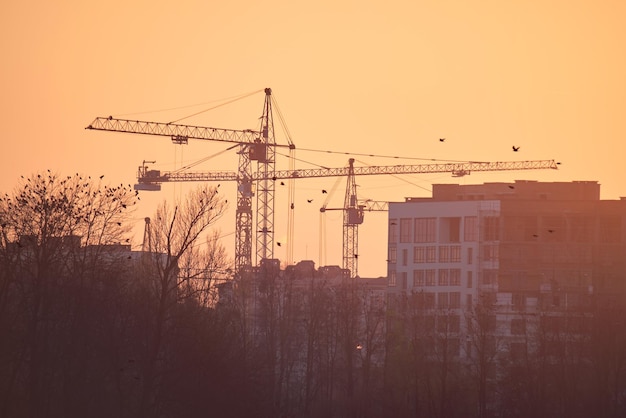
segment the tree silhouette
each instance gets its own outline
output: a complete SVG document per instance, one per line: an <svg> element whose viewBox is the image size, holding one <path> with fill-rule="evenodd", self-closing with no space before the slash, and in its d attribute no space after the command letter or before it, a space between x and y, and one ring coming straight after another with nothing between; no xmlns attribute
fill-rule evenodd
<svg viewBox="0 0 626 418"><path fill-rule="evenodd" d="M162 385L163 376L168 367L168 347L172 344L173 322L177 304L183 295L182 290L190 290L182 284L189 283L188 276L181 280L180 265L192 265L196 262L189 259L194 252L194 247L216 221L223 215L227 205L226 200L219 195L217 188L203 185L190 192L184 201L176 201L172 207L166 200L160 205L151 224L153 253L148 255L144 267L146 317L144 319L149 326L145 331L146 344L142 355L141 374L142 378L139 411L140 416L152 416L156 414L163 398ZM219 266L221 270L225 270L225 266Z"/></svg>
<svg viewBox="0 0 626 418"><path fill-rule="evenodd" d="M87 302L94 278L103 272L107 266L98 262L100 253L109 245L120 243L124 234L129 228L126 223L130 210L136 199L136 193L128 186L110 187L80 174L63 177L49 170L21 179L13 193L0 197L0 261L3 272L0 276L0 335L13 337L3 342L0 354L0 383L3 395L0 406L0 415L6 416L19 410L32 416L49 416L62 407L67 411L85 406L69 402L71 390L80 386L90 365L84 353L77 353L77 343L90 344L85 331L88 327ZM108 265L120 255L109 252Z"/></svg>

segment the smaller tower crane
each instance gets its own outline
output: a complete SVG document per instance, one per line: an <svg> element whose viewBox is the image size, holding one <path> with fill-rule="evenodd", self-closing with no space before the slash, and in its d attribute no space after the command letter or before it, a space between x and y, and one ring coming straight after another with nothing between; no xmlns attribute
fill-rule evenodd
<svg viewBox="0 0 626 418"><path fill-rule="evenodd" d="M388 202L380 202L369 200L358 200L356 178L354 174L354 159L350 158L348 162L348 167L347 182L344 200L344 206L341 208L328 208L324 205L319 209L322 214L329 210L339 210L343 211L343 239L342 252L343 268L349 270L352 278L358 276L358 231L359 225L363 223L365 211L384 211L388 210Z"/></svg>

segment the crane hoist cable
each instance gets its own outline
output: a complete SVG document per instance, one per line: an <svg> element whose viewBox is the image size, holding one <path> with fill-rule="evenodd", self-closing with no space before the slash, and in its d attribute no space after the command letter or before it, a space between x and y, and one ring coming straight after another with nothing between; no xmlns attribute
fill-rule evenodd
<svg viewBox="0 0 626 418"><path fill-rule="evenodd" d="M180 168L172 171L175 173L181 172L183 171L196 166L213 158L223 154L228 151L229 151L238 146L240 146L238 144L231 146L219 152L203 158Z"/></svg>
<svg viewBox="0 0 626 418"><path fill-rule="evenodd" d="M408 180L405 178L401 176L393 174L390 174L390 176L396 179L416 187L424 190L428 192L429 192L433 191ZM359 160L354 160L366 166L370 165L369 163Z"/></svg>
<svg viewBox="0 0 626 418"><path fill-rule="evenodd" d="M335 154L357 156L362 156L380 158L400 159L405 160L410 160L427 161L449 163L488 163L483 161L450 160L446 159L427 158L421 157L415 157L399 156L376 154L370 154L355 152L324 150L305 148L297 148L301 151L324 153L331 154Z"/></svg>
<svg viewBox="0 0 626 418"><path fill-rule="evenodd" d="M287 206L287 237L286 248L287 250L285 260L286 264L289 265L293 263L293 259L295 227L295 183L293 179L287 179ZM296 149L291 137L288 127L277 103L276 97L272 94L271 98L271 102L278 117L279 124L283 130L283 134L285 135L289 148L288 162L290 171L295 171L295 151Z"/></svg>
<svg viewBox="0 0 626 418"><path fill-rule="evenodd" d="M117 117L124 117L136 115L149 114L165 112L176 110L187 109L210 104L227 100L243 98L258 93L263 90L257 90L253 92L241 94L236 96L232 96L225 98L213 100L206 102L189 105L180 106L161 109L145 111L124 113L122 114L117 114L111 115Z"/></svg>
<svg viewBox="0 0 626 418"><path fill-rule="evenodd" d="M327 248L326 235L326 211L328 203L334 194L339 184L342 180L344 176L338 176L330 190L328 192L320 210L319 233L318 231L319 239L319 259L320 263L326 264L326 252Z"/></svg>
<svg viewBox="0 0 626 418"><path fill-rule="evenodd" d="M215 109L245 98L263 91L264 90L258 90L253 92L239 96L215 106L209 108L201 111L196 112L187 116L168 122L170 124L179 122L180 121Z"/></svg>
<svg viewBox="0 0 626 418"><path fill-rule="evenodd" d="M278 151L277 150L276 154L293 160L296 161L304 163L323 169L328 169L328 167L309 161L303 159L297 158L290 153L291 154L285 154Z"/></svg>
<svg viewBox="0 0 626 418"><path fill-rule="evenodd" d="M291 147L289 148L293 148L294 144L292 140L291 135L288 128L284 118L276 100L275 95L272 95L271 100L274 107L277 112L278 117L279 121L280 124L283 129L287 142Z"/></svg>

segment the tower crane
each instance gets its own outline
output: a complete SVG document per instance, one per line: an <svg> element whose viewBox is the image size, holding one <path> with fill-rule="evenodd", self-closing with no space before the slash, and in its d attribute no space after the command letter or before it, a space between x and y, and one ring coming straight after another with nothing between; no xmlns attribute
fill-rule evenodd
<svg viewBox="0 0 626 418"><path fill-rule="evenodd" d="M344 202L344 206L340 208L328 208L325 203L319 210L322 214L330 210L341 210L343 215L343 234L342 257L343 263L342 267L350 272L351 277L356 277L358 274L358 226L363 223L365 211L384 211L388 210L388 202L382 202L370 200L358 200L356 179L354 173L354 159L350 158L348 162L348 170Z"/></svg>
<svg viewBox="0 0 626 418"><path fill-rule="evenodd" d="M255 182L257 191L256 226L256 242L257 258L273 258L274 242L274 208L275 178L269 174L275 171L275 159L276 147L288 147L291 154L296 148L290 140L288 144L277 144L274 135L271 89L266 87L264 106L259 130L246 129L242 130L224 129L172 123L165 123L131 120L108 117L98 117L85 129L170 137L174 144L187 144L189 139L209 140L239 144L239 156L238 171L228 179L237 180L236 237L235 257L238 267L252 266L252 226L253 222L252 201L254 194L253 182ZM138 189L150 190L157 188L149 183L139 184ZM257 170L253 172L252 161L257 161Z"/></svg>
<svg viewBox="0 0 626 418"><path fill-rule="evenodd" d="M455 177L467 176L472 172L481 172L546 169L558 169L558 164L553 160L540 160L497 162L455 162L409 165L363 166L354 167L354 159L350 159L347 167L332 168L299 169L272 171L251 173L251 181L264 181L270 179L298 179L328 177L347 176L348 180L344 204L344 220L343 267L351 270L351 277L355 277L357 270L357 254L355 250L358 246L358 225L363 222L363 211L371 204L372 210L385 210L383 204L379 202L359 202L356 195L355 175L417 174L428 173L450 173ZM139 167L138 178L138 187L145 190L160 190L161 183L169 182L210 181L239 181L238 173L225 171L217 172L162 172L158 170L151 170L145 163ZM248 264L245 258L237 258L238 254L245 254L252 250L240 251L235 256L235 269L239 270Z"/></svg>

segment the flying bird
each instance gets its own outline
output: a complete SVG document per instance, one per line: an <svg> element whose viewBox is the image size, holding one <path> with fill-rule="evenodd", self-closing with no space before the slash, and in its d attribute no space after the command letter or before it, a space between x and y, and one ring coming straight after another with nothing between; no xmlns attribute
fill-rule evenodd
<svg viewBox="0 0 626 418"><path fill-rule="evenodd" d="M281 180L280 185L284 185L286 184L282 181Z"/></svg>
<svg viewBox="0 0 626 418"><path fill-rule="evenodd" d="M439 138L440 143L441 142L444 142L446 138Z"/></svg>
<svg viewBox="0 0 626 418"><path fill-rule="evenodd" d="M520 147L521 146L512 146L512 150L515 152L519 151Z"/></svg>
<svg viewBox="0 0 626 418"><path fill-rule="evenodd" d="M307 202L310 203L314 200L312 199L307 199Z"/></svg>
<svg viewBox="0 0 626 418"><path fill-rule="evenodd" d="M103 179L104 175L102 175L98 178Z"/></svg>
<svg viewBox="0 0 626 418"><path fill-rule="evenodd" d="M277 242L277 246L279 246L280 248L281 244L280 242L279 242Z"/></svg>
<svg viewBox="0 0 626 418"><path fill-rule="evenodd" d="M507 186L511 189L514 189L514 186L512 185Z"/></svg>
<svg viewBox="0 0 626 418"><path fill-rule="evenodd" d="M322 193L325 194L327 194L327 191L324 189L322 189Z"/></svg>

